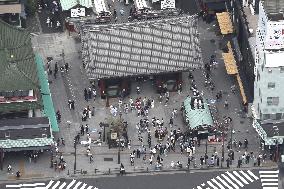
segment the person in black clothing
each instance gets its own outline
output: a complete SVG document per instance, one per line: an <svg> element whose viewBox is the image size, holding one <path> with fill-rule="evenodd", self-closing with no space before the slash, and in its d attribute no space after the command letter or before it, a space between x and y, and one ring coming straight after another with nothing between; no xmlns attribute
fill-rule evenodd
<svg viewBox="0 0 284 189"><path fill-rule="evenodd" d="M204 161L204 160L203 156L200 157L201 164L203 167Z"/></svg>
<svg viewBox="0 0 284 189"><path fill-rule="evenodd" d="M219 166L220 160L218 156L216 160L216 165Z"/></svg>
<svg viewBox="0 0 284 189"><path fill-rule="evenodd" d="M230 159L228 157L226 161L227 163L227 168L231 167L229 166L230 164Z"/></svg>

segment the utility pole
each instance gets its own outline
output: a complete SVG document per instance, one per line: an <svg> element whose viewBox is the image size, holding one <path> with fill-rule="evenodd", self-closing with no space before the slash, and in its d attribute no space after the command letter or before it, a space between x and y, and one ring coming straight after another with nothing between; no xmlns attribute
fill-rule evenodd
<svg viewBox="0 0 284 189"><path fill-rule="evenodd" d="M120 161L120 151L121 149L120 148L121 144L119 132L118 133L118 137L119 143L118 141L119 145L118 148L119 146L118 151L118 164L122 163Z"/></svg>

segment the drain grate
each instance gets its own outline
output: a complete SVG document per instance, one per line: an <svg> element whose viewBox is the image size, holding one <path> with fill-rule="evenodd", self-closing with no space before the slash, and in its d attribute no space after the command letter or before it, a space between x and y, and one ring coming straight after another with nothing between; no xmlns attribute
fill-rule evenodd
<svg viewBox="0 0 284 189"><path fill-rule="evenodd" d="M104 158L104 161L113 161L113 158Z"/></svg>

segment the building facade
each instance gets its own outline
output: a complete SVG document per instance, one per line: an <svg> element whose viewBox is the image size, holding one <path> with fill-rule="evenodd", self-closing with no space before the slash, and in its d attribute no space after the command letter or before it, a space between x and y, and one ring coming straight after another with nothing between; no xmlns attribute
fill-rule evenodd
<svg viewBox="0 0 284 189"><path fill-rule="evenodd" d="M283 143L284 128L282 123L284 122L284 88L282 87L284 80L284 20L282 8L284 4L284 0L274 0L270 1L264 0L259 3L259 17L258 26L256 34L255 63L254 76L255 74L254 91L253 113L254 119L254 126L257 130L264 141L266 145L277 145Z"/></svg>

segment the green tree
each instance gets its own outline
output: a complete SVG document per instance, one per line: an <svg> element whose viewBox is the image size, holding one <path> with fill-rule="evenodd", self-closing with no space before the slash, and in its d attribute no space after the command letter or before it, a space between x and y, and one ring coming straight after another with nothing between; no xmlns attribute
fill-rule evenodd
<svg viewBox="0 0 284 189"><path fill-rule="evenodd" d="M27 0L25 6L25 10L28 16L34 16L37 8L36 6L37 4L36 5L36 0Z"/></svg>

